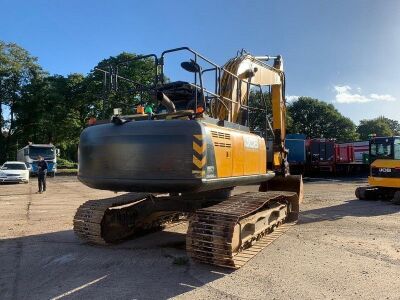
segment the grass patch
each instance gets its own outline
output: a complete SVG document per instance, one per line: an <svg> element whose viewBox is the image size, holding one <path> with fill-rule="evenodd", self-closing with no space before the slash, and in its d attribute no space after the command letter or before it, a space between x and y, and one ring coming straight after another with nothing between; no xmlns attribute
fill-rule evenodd
<svg viewBox="0 0 400 300"><path fill-rule="evenodd" d="M61 158L57 158L57 168L60 169L76 169L77 167L77 163L75 162L70 161L66 159Z"/></svg>
<svg viewBox="0 0 400 300"><path fill-rule="evenodd" d="M74 168L70 169L58 169L56 175L56 176L59 175L66 175L73 176L77 175L78 169Z"/></svg>

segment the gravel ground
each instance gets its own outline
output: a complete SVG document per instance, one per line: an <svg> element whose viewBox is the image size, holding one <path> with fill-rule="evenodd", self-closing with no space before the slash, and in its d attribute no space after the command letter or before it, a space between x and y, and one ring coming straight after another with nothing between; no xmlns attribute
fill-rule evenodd
<svg viewBox="0 0 400 300"><path fill-rule="evenodd" d="M106 247L90 246L77 239L72 232L72 218L77 207L86 200L112 196L111 192L93 190L82 185L73 177L58 177L48 179L48 193L35 195L36 185L34 178L30 184L0 185L0 299L163 299L175 297L181 299L391 299L400 299L400 207L381 201L355 201L354 192L356 186L366 184L364 179L342 180L305 180L305 197L299 223L259 254L242 268L235 271L179 260L185 257L184 247L186 223L117 245ZM236 192L255 190L257 187L240 187Z"/></svg>

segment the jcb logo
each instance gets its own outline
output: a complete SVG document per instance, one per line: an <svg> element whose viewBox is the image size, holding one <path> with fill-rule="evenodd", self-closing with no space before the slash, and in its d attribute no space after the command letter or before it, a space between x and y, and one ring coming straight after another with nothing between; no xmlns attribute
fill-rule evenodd
<svg viewBox="0 0 400 300"><path fill-rule="evenodd" d="M386 173L391 173L391 169L389 168L379 168L379 172Z"/></svg>

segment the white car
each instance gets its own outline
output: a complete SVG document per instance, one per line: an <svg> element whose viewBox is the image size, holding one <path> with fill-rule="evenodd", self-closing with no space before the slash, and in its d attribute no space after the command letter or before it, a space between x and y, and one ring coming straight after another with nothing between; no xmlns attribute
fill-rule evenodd
<svg viewBox="0 0 400 300"><path fill-rule="evenodd" d="M29 169L26 167L25 163L16 161L9 161L4 163L0 169L0 182L20 182L29 183Z"/></svg>

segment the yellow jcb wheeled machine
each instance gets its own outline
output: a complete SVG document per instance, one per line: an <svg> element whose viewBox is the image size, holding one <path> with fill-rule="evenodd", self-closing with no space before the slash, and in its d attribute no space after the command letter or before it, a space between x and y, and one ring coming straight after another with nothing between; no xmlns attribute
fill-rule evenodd
<svg viewBox="0 0 400 300"><path fill-rule="evenodd" d="M369 147L370 147L369 153L371 165L370 166L370 175L368 179L369 186L363 187L358 187L355 192L357 198L363 200L376 200L380 199L385 200L390 200L396 204L400 204L400 137L395 136L393 137L377 137L371 138Z"/></svg>
<svg viewBox="0 0 400 300"><path fill-rule="evenodd" d="M144 230L160 227L169 222L179 219L182 214L190 216L186 242L187 254L196 261L233 268L239 268L296 222L303 195L302 177L288 175L287 152L284 146L286 109L284 97L285 81L282 58L266 56L257 57L243 51L221 67L189 48L185 47L164 51L160 57L153 55L141 56L134 59L154 59L155 81L149 86L138 85L141 93L145 92L160 104L153 113L139 113L131 115L114 114L110 122L87 127L80 136L78 179L89 187L129 193L111 198L87 201L78 209L74 218L74 231L83 240L96 244L116 243ZM253 107L250 102L266 105L268 100L272 102L273 123L267 122L273 140L273 156L267 170L267 152L265 139L249 131L250 114L263 114L267 118L267 112L258 105ZM182 81L165 83L164 67L171 52L175 55L180 53L193 58L180 64L183 68L194 82ZM110 75L114 88L118 89L117 82L133 80L123 76L116 66L102 72ZM259 183L259 192L249 192L231 196L233 187ZM264 99L267 91L271 99ZM207 74L209 80L202 80ZM212 86L207 88L203 82Z"/></svg>

